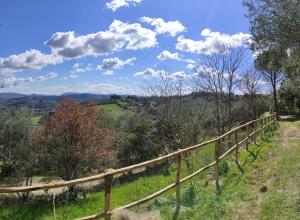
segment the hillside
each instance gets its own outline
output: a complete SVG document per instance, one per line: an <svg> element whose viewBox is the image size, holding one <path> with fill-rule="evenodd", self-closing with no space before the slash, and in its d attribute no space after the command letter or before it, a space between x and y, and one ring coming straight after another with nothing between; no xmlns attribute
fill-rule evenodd
<svg viewBox="0 0 300 220"><path fill-rule="evenodd" d="M216 195L212 171L195 177L182 185L181 207L178 213L175 208L175 189L162 195L158 199L152 200L131 210L141 212L142 216L150 211L157 213L164 219L204 219L299 219L299 197L300 179L299 175L300 163L300 120L292 117L286 117L280 121L279 129L269 131L263 139L258 138L255 144L250 145L247 152L244 148L240 154L240 163L244 171L243 175L233 161L232 155L220 165L222 174L220 182L221 186L221 194ZM112 206L115 207L137 199L154 192L163 186L167 185L174 181L174 166L163 166L160 170L140 176L136 181L115 185L113 191ZM103 192L90 192L77 201L65 201L64 196L56 203L56 214L58 218L65 216L66 220L94 213L102 207L103 201ZM51 202L40 200L39 205L35 202L15 204L10 207L1 207L0 212L0 218L29 219L53 219ZM188 170L184 161L183 165L184 173L196 168L199 163L198 151L186 158L191 162ZM210 156L212 152L208 151L204 155ZM24 211L16 213L15 209Z"/></svg>

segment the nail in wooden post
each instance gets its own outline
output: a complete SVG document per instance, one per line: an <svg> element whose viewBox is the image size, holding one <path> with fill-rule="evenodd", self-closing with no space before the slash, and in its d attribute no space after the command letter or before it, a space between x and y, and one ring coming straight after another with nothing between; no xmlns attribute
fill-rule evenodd
<svg viewBox="0 0 300 220"><path fill-rule="evenodd" d="M181 165L181 154L178 154L177 157L177 164L176 179L176 193L177 209L181 208L180 207L180 181Z"/></svg>
<svg viewBox="0 0 300 220"><path fill-rule="evenodd" d="M216 193L218 194L220 193L219 178L219 172L218 168L219 156L220 140L221 139L217 139L215 143L215 162L216 160L215 169L215 175L216 189Z"/></svg>
<svg viewBox="0 0 300 220"><path fill-rule="evenodd" d="M104 207L104 214L105 220L109 220L111 219L110 216L110 212L109 214L110 208L111 192L113 176L114 175L110 174L105 177L105 187L104 185L105 189L103 190L105 190Z"/></svg>

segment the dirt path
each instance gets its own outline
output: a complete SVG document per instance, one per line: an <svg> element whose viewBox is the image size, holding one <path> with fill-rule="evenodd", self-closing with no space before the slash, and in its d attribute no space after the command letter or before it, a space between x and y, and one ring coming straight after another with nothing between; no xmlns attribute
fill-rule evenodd
<svg viewBox="0 0 300 220"><path fill-rule="evenodd" d="M247 186L252 197L246 201L241 201L233 219L300 219L300 121L290 116L291 117L284 117L280 123L279 134L273 138L274 145L264 156L265 161L256 168L251 171L250 180Z"/></svg>

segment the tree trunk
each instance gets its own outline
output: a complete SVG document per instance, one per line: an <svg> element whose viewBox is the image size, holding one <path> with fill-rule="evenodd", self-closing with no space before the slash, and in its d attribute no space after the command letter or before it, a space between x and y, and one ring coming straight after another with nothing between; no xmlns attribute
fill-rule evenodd
<svg viewBox="0 0 300 220"><path fill-rule="evenodd" d="M277 118L278 118L279 114L278 103L277 98L276 83L273 83L272 87L273 85L273 98L274 106Z"/></svg>

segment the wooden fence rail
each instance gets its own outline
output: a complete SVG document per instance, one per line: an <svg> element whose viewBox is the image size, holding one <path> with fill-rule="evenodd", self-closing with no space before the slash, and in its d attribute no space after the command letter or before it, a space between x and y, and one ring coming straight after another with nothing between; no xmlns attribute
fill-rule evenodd
<svg viewBox="0 0 300 220"><path fill-rule="evenodd" d="M235 161L238 166L238 159L239 149L244 143L247 149L247 147L250 142L255 140L258 134L263 135L268 127L277 122L276 114L274 113L265 117L251 121L235 128L220 136L213 139L193 146L178 150L170 154L137 164L117 169L110 169L106 172L101 174L69 181L21 187L0 187L0 193L10 193L29 192L39 190L45 190L77 185L102 179L104 179L104 207L103 212L81 218L81 220L96 219L103 217L107 220L109 220L112 213L122 209L125 209L133 207L157 197L176 186L176 192L177 206L180 206L180 184L192 178L202 172L214 166L216 188L216 192L220 192L219 179L219 171L218 166L219 162L228 155L235 151ZM145 168L154 164L158 164L172 158L177 158L176 163L176 177L175 182L156 192L139 200L115 209L111 210L110 203L111 205L111 195L113 179L118 175L127 173L141 168ZM181 179L181 164L183 156L187 153L202 147L214 143L215 145L214 161L191 174ZM231 141L233 136L233 144L227 151L220 155L220 149L221 143L227 136ZM246 128L246 137L239 141L239 132Z"/></svg>

